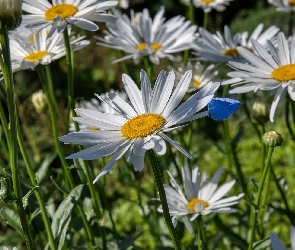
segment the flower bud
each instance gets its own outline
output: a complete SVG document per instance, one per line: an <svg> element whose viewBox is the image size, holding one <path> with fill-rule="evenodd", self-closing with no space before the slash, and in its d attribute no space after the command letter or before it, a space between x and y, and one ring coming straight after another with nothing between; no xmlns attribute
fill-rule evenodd
<svg viewBox="0 0 295 250"><path fill-rule="evenodd" d="M259 124L263 124L267 122L269 119L268 114L267 112L265 103L260 101L255 101L253 105L251 114L252 118L255 122Z"/></svg>
<svg viewBox="0 0 295 250"><path fill-rule="evenodd" d="M269 131L265 133L262 138L264 143L268 146L271 147L281 146L283 141L283 139L281 135L281 134L278 133L274 131Z"/></svg>
<svg viewBox="0 0 295 250"><path fill-rule="evenodd" d="M41 90L38 91L32 94L32 103L37 113L41 113L44 109L47 103L47 100L45 95L43 91Z"/></svg>
<svg viewBox="0 0 295 250"><path fill-rule="evenodd" d="M22 14L22 0L0 0L0 31L9 30L13 30L19 26L21 22Z"/></svg>

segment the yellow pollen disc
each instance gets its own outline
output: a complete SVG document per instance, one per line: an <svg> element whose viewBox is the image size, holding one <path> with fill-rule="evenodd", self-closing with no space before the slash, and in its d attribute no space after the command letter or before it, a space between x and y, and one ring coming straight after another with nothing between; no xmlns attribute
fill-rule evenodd
<svg viewBox="0 0 295 250"><path fill-rule="evenodd" d="M40 60L47 54L49 53L46 51L40 51L35 53L30 54L25 57L24 56L24 60L31 61L29 62L34 62L34 63Z"/></svg>
<svg viewBox="0 0 295 250"><path fill-rule="evenodd" d="M216 0L202 0L200 1L206 4L208 4L214 2Z"/></svg>
<svg viewBox="0 0 295 250"><path fill-rule="evenodd" d="M56 5L50 8L45 12L45 16L46 20L51 21L52 21L58 16L59 16L63 19L67 18L68 17L73 16L78 10L75 6L67 4L58 4L60 5Z"/></svg>
<svg viewBox="0 0 295 250"><path fill-rule="evenodd" d="M289 5L291 6L295 6L295 0L289 0Z"/></svg>
<svg viewBox="0 0 295 250"><path fill-rule="evenodd" d="M190 211L195 211L195 207L198 203L202 203L203 204L203 208L204 210L207 206L208 208L208 203L206 201L196 198L194 199L192 199L187 205L188 209L192 210Z"/></svg>
<svg viewBox="0 0 295 250"><path fill-rule="evenodd" d="M238 52L236 47L233 47L223 52L223 55L226 56L230 56L234 58L238 58L239 56L239 52Z"/></svg>
<svg viewBox="0 0 295 250"><path fill-rule="evenodd" d="M200 84L200 82L195 80L192 81L193 85L194 88L198 88Z"/></svg>
<svg viewBox="0 0 295 250"><path fill-rule="evenodd" d="M94 127L90 127L87 129L92 130L101 130L98 128Z"/></svg>
<svg viewBox="0 0 295 250"><path fill-rule="evenodd" d="M154 51L155 52L156 52L161 48L163 47L159 44L155 43L150 43L152 44L149 44L152 48ZM144 49L146 49L147 45L146 43L142 43L138 45L137 45L136 49L140 51Z"/></svg>
<svg viewBox="0 0 295 250"><path fill-rule="evenodd" d="M156 114L141 114L128 120L121 128L121 132L123 136L130 140L137 138L143 138L154 133L157 130L165 123L165 119L160 115Z"/></svg>
<svg viewBox="0 0 295 250"><path fill-rule="evenodd" d="M284 65L277 68L273 70L271 74L274 79L279 81L282 82L293 80L295 80L295 64L290 64L288 65Z"/></svg>

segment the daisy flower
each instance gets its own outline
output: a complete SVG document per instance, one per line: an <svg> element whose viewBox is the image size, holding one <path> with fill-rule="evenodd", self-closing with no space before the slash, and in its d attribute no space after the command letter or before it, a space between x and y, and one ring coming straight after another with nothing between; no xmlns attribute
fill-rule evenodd
<svg viewBox="0 0 295 250"><path fill-rule="evenodd" d="M273 5L277 7L277 9L276 10L280 12L288 12L295 11L295 0L268 0L268 3Z"/></svg>
<svg viewBox="0 0 295 250"><path fill-rule="evenodd" d="M286 248L279 237L274 233L272 233L270 234L272 249L275 250L286 250ZM295 250L295 227L293 226L292 225L290 232L291 246L291 250Z"/></svg>
<svg viewBox="0 0 295 250"><path fill-rule="evenodd" d="M105 31L106 35L102 38L96 37L100 41L97 44L126 52L128 55L120 59L114 61L114 63L131 58L137 62L142 56L149 56L150 61L155 64L159 64L160 59L165 57L171 60L175 60L172 54L190 49L193 46L194 34L197 28L196 26L190 25L190 21L185 21L185 18L181 16L177 16L165 22L164 13L164 7L161 7L152 21L149 12L146 8L135 16L133 10L131 13L131 19L117 11L115 11L115 16L119 19L114 23L106 23L108 31Z"/></svg>
<svg viewBox="0 0 295 250"><path fill-rule="evenodd" d="M115 93L109 93L112 107L117 110L117 114L104 113L88 109L77 108L75 112L81 116L73 118L77 123L101 129L76 132L60 137L61 142L85 145L95 145L82 151L73 154L67 157L67 159L83 158L89 160L100 158L112 154L112 156L100 174L96 177L95 182L109 171L114 164L126 153L126 160L133 163L135 171L141 171L144 166L144 157L147 150L152 149L159 155L165 154L166 150L166 145L165 140L170 143L186 156L191 158L190 154L183 148L164 133L181 128L186 125L179 125L208 115L208 111L197 113L209 103L218 87L220 83L209 83L203 88L183 103L179 105L191 81L192 73L188 70L183 76L173 91L175 76L174 71L170 71L167 77L165 71L161 71L156 81L154 88L152 88L146 72L142 70L140 75L141 83L141 91L128 75L123 74L122 79L124 86L131 103L126 102ZM100 96L96 96L102 100Z"/></svg>
<svg viewBox="0 0 295 250"><path fill-rule="evenodd" d="M170 178L171 186L163 184L164 186L170 214L172 218L173 225L176 227L178 219L179 221L182 217L186 227L190 233L194 233L190 222L196 219L200 215L207 215L211 213L231 213L236 212L236 209L231 208L231 206L237 204L239 199L241 199L244 195L243 193L238 195L225 198L223 198L230 190L236 182L232 180L219 187L217 185L223 170L220 166L212 178L213 179L208 179L203 173L202 177L198 167L194 167L191 171L186 163L183 169L182 167L182 180L184 188L184 193L170 172L168 170L167 172ZM162 205L158 209L158 211L163 213ZM187 216L190 216L189 220Z"/></svg>
<svg viewBox="0 0 295 250"><path fill-rule="evenodd" d="M89 101L85 100L82 101L78 104L79 108L94 110L104 113L115 114L117 114L117 110L112 107L110 98L109 97L109 93L114 93L116 94L125 101L127 101L127 96L126 92L122 91L119 91L111 89L109 92L104 93L100 95L102 101L97 100L99 99L93 98ZM89 126L81 124L79 127L80 130L90 129L91 130L95 130L99 129ZM71 123L70 126L69 131L72 132L76 132L75 127L73 123Z"/></svg>
<svg viewBox="0 0 295 250"><path fill-rule="evenodd" d="M247 49L240 47L237 50L251 65L235 62L229 62L229 65L237 71L227 73L232 79L223 82L222 85L231 84L234 89L230 90L230 93L244 93L252 91L256 92L258 90L272 90L277 92L272 103L269 116L272 123L274 120L274 115L278 104L281 100L287 90L292 100L295 100L295 53L294 49L295 43L295 36L292 37L290 45L288 42L284 34L279 32L277 43L279 48L275 48L273 42L268 43L269 54L266 49L256 41L252 39L252 45L253 43L255 53Z"/></svg>
<svg viewBox="0 0 295 250"><path fill-rule="evenodd" d="M22 9L30 14L22 16L23 24L28 28L40 30L45 27L50 26L52 27L48 35L49 40L56 30L59 34L66 28L68 24L73 24L82 29L90 31L98 30L98 26L92 21L105 22L115 22L115 17L105 12L105 11L117 5L119 1L111 1L77 0L53 0L52 4L46 0L23 0Z"/></svg>
<svg viewBox="0 0 295 250"><path fill-rule="evenodd" d="M191 0L193 1L193 5L197 8L202 8L205 13L210 12L211 12L212 9L214 9L217 11L221 12L225 10L226 6L228 6L232 0Z"/></svg>
<svg viewBox="0 0 295 250"><path fill-rule="evenodd" d="M10 41L11 58L12 62L12 67L13 73L20 70L33 69L39 64L46 65L62 57L66 54L64 45L63 36L62 36L56 32L52 35L52 39L46 41L48 33L48 29L42 29L34 35L27 29L27 34L22 33L20 38L16 35L12 35ZM83 39L86 37L81 37L71 41L71 47L72 51L76 51L81 49L88 45L89 41ZM28 39L21 39L25 37Z"/></svg>
<svg viewBox="0 0 295 250"><path fill-rule="evenodd" d="M175 68L171 67L171 66L167 68L174 70L176 75L176 80L180 80L181 76L188 70L192 70L192 80L188 88L187 93L192 92L197 90L201 88L211 81L213 81L219 72L216 70L215 65L212 64L207 67L203 65L198 61L193 66L190 62L185 66L184 64L180 64L179 67Z"/></svg>
<svg viewBox="0 0 295 250"><path fill-rule="evenodd" d="M241 61L245 61L238 52L237 49L238 46L242 46L252 51L253 47L250 39L254 39L264 46L266 46L268 40L270 40L277 34L279 30L276 26L272 26L262 32L264 24L259 24L248 39L248 32L238 33L232 36L229 27L226 25L224 28L224 36L218 31L216 35L211 33L205 29L201 28L200 27L199 32L200 36L196 39L195 44L195 49L199 57L204 60L220 62L227 62L230 60Z"/></svg>

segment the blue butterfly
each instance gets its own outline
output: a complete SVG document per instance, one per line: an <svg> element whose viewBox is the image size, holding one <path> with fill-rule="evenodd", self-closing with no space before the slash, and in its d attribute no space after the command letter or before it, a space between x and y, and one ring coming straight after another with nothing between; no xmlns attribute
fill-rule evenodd
<svg viewBox="0 0 295 250"><path fill-rule="evenodd" d="M213 98L209 104L208 103L208 107L209 117L210 117L214 120L220 121L221 120L225 120L237 110L240 106L240 102L236 100L228 98Z"/></svg>

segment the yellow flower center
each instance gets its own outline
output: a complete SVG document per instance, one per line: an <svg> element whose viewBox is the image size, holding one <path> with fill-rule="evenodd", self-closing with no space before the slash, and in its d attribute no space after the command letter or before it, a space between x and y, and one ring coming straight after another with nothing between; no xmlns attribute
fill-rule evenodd
<svg viewBox="0 0 295 250"><path fill-rule="evenodd" d="M196 198L192 199L187 205L188 209L192 210L190 211L195 211L195 207L198 203L202 203L203 207L204 210L207 206L208 208L208 203L206 201Z"/></svg>
<svg viewBox="0 0 295 250"><path fill-rule="evenodd" d="M198 88L200 84L200 82L196 80L194 80L192 81L193 85L194 88Z"/></svg>
<svg viewBox="0 0 295 250"><path fill-rule="evenodd" d="M152 48L154 51L155 52L156 52L161 48L163 47L159 44L155 43L150 43L152 44L149 44ZM146 43L142 43L138 45L137 45L136 49L140 51L144 49L146 49L147 45Z"/></svg>
<svg viewBox="0 0 295 250"><path fill-rule="evenodd" d="M239 58L239 52L238 52L236 47L231 47L233 48L229 48L229 49L224 51L223 54L225 56L230 56L234 58Z"/></svg>
<svg viewBox="0 0 295 250"><path fill-rule="evenodd" d="M46 20L51 21L52 21L58 16L59 16L63 19L67 18L68 17L73 16L78 10L75 6L67 4L58 4L60 5L56 5L50 8L45 12L45 16Z"/></svg>
<svg viewBox="0 0 295 250"><path fill-rule="evenodd" d="M28 55L25 58L24 56L24 60L26 60L34 63L40 60L47 54L49 53L46 51L40 51L38 52L32 53Z"/></svg>
<svg viewBox="0 0 295 250"><path fill-rule="evenodd" d="M279 81L282 82L293 80L295 80L295 64L290 64L288 65L284 65L277 68L273 70L271 74L274 79Z"/></svg>
<svg viewBox="0 0 295 250"><path fill-rule="evenodd" d="M202 0L200 1L206 4L208 4L214 2L216 0Z"/></svg>
<svg viewBox="0 0 295 250"><path fill-rule="evenodd" d="M295 0L289 0L289 5L291 6L295 6Z"/></svg>
<svg viewBox="0 0 295 250"><path fill-rule="evenodd" d="M121 132L123 136L130 140L137 138L143 138L154 133L157 130L165 123L165 119L160 115L156 114L141 114L128 120L121 128Z"/></svg>

